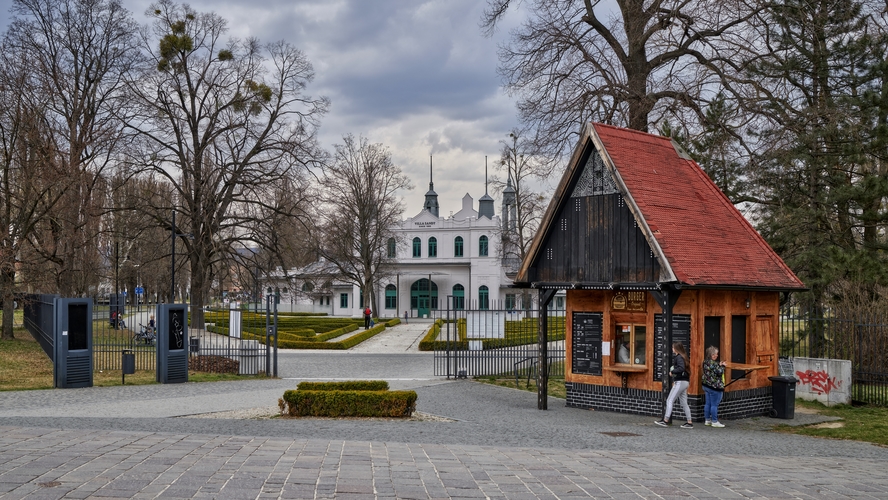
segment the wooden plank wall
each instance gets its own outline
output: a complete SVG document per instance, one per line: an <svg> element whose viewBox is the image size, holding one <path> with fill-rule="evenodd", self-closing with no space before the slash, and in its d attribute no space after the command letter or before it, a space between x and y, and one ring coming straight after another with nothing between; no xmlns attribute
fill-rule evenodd
<svg viewBox="0 0 888 500"><path fill-rule="evenodd" d="M543 251L531 273L531 281L546 282L655 282L659 278L660 268L632 214L619 194L570 198L555 219L555 227L542 247Z"/></svg>

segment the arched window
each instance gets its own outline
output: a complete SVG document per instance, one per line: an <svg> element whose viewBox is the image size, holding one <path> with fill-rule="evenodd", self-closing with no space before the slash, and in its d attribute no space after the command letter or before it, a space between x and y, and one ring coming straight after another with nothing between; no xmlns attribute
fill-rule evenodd
<svg viewBox="0 0 888 500"><path fill-rule="evenodd" d="M454 241L454 257L463 257L463 239L461 236L457 236Z"/></svg>
<svg viewBox="0 0 888 500"><path fill-rule="evenodd" d="M415 258L421 257L421 242L420 238L416 237L414 237L412 244L413 242L412 256Z"/></svg>
<svg viewBox="0 0 888 500"><path fill-rule="evenodd" d="M314 288L314 285L310 282L304 282L302 286L302 291L306 293L312 292Z"/></svg>
<svg viewBox="0 0 888 500"><path fill-rule="evenodd" d="M394 238L389 238L387 241L387 257L390 258L395 258L396 256L396 242Z"/></svg>
<svg viewBox="0 0 888 500"><path fill-rule="evenodd" d="M395 285L390 284L385 287L385 309L397 309L397 290Z"/></svg>
<svg viewBox="0 0 888 500"><path fill-rule="evenodd" d="M479 256L488 256L488 237L486 236L481 236L479 239Z"/></svg>
<svg viewBox="0 0 888 500"><path fill-rule="evenodd" d="M465 298L465 291L464 286L460 284L453 285L452 292L453 300L452 305L453 309L458 310L464 309Z"/></svg>
<svg viewBox="0 0 888 500"><path fill-rule="evenodd" d="M437 257L437 241L435 237L430 237L428 241L428 257Z"/></svg>
<svg viewBox="0 0 888 500"><path fill-rule="evenodd" d="M479 289L479 310L489 310L489 290L487 286L482 285Z"/></svg>

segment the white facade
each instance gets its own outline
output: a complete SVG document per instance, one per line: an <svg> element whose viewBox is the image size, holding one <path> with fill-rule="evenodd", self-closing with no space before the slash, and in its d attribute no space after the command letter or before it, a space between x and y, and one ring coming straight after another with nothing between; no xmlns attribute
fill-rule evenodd
<svg viewBox="0 0 888 500"><path fill-rule="evenodd" d="M461 210L449 217L439 217L425 209L416 215L403 221L395 231L395 274L382 280L377 291L379 299L378 309L381 316L403 316L405 310L412 317L429 315L429 311L460 308L505 308L505 295L519 293L510 289L512 282L507 276L502 264L502 229L500 217L481 216L473 207L473 198L468 193L463 197ZM429 299L429 280L431 280L431 299ZM395 301L392 295L392 287L397 293ZM510 307L517 308L518 303L511 303Z"/></svg>
<svg viewBox="0 0 888 500"><path fill-rule="evenodd" d="M504 267L502 243L503 227L501 217L494 215L492 198L485 194L475 210L473 198L468 194L463 197L460 211L444 218L438 215L437 195L430 184L424 208L416 215L406 219L393 229L394 236L386 250L394 264L391 273L379 280L374 310L379 317L403 317L406 310L409 317L439 316L446 309L519 309L531 306L523 303L522 298L528 291L514 289ZM284 272L278 269L278 279L272 278L280 292L279 311L324 312L333 316L361 317L363 306L360 288L336 278L332 266L320 261L301 269L287 271L293 291L284 284ZM266 291L274 289L266 284Z"/></svg>

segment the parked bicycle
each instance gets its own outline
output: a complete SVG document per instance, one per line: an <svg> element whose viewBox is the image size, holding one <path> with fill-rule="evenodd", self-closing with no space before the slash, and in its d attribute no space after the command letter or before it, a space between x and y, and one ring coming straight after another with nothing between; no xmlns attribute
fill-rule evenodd
<svg viewBox="0 0 888 500"><path fill-rule="evenodd" d="M143 343L147 345L155 345L156 341L156 329L140 324L139 323L140 328L139 331L133 333L133 339L135 343Z"/></svg>

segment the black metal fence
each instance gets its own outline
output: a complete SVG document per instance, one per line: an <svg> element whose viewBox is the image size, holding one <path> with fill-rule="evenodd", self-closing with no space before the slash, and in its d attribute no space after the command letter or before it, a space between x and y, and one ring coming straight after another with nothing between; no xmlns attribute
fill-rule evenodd
<svg viewBox="0 0 888 500"><path fill-rule="evenodd" d="M850 360L852 369L852 399L859 402L888 406L888 318L875 314L863 314L846 311L815 308L803 309L791 303L781 309L780 326L780 356L784 358L803 357Z"/></svg>
<svg viewBox="0 0 888 500"><path fill-rule="evenodd" d="M240 331L266 331L266 322L273 321L273 313L267 316L265 311L253 312L244 312L239 309L205 309L205 328L194 328L189 319L189 370L216 373L233 373L254 375L261 372L269 373L266 368L274 366L274 346L271 342L268 348L256 341L240 338ZM156 331L151 326L151 320L156 318L156 304L124 299L119 301L95 300L93 310L93 337L94 371L122 371L123 351L134 354L136 370L156 371ZM231 318L236 318L235 327L231 327Z"/></svg>
<svg viewBox="0 0 888 500"><path fill-rule="evenodd" d="M442 321L434 352L434 375L460 378L465 377L491 376L530 380L535 379L539 368L539 356L538 339L539 325L537 309L523 309L505 308L502 303L491 301L486 308L479 308L477 303L466 304L468 308L453 308L435 311L433 316ZM563 377L565 355L565 310L548 310L548 347L546 368L550 377Z"/></svg>
<svg viewBox="0 0 888 500"><path fill-rule="evenodd" d="M57 295L50 295L31 294L21 296L19 300L22 302L23 312L23 322L25 327L36 341L39 343L44 351L51 360L54 358L54 334L53 330L54 320L54 310L53 303L54 299L60 297Z"/></svg>

